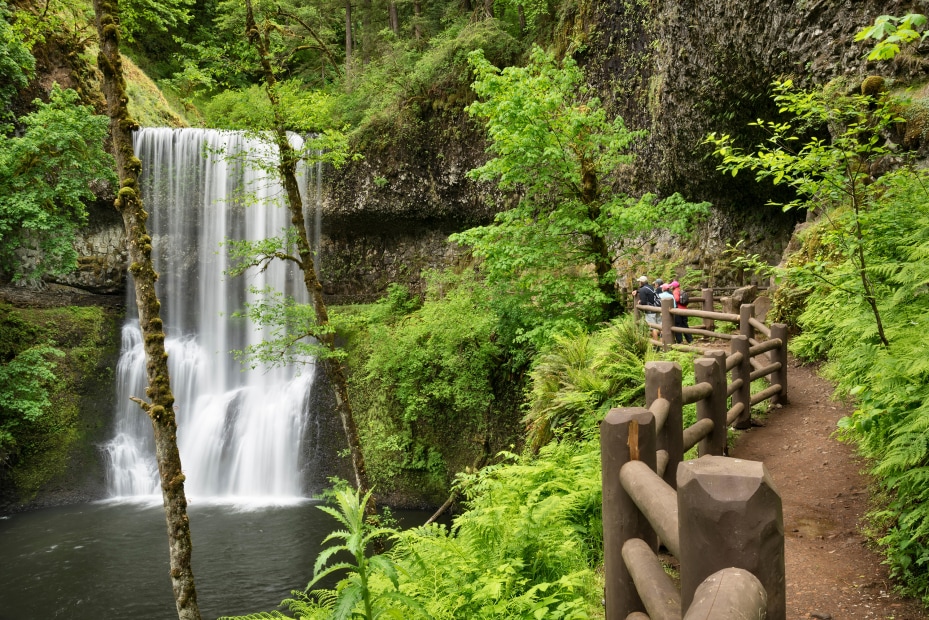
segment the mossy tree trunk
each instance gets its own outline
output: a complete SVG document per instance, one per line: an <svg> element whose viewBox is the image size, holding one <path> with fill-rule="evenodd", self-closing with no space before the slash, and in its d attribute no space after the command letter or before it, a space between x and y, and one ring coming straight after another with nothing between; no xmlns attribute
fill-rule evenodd
<svg viewBox="0 0 929 620"><path fill-rule="evenodd" d="M152 245L146 227L147 214L143 208L138 185L141 163L134 153L131 133L138 126L128 113L126 88L121 63L117 22L119 0L93 0L100 47L98 63L103 76L103 91L106 98L120 187L115 204L123 218L135 287L136 298L147 363L147 402L139 398L133 398L149 416L152 422L168 532L171 579L179 620L200 620L191 562L191 542L183 474L176 440L177 428L164 341L165 337L155 285L157 278L151 259Z"/></svg>
<svg viewBox="0 0 929 620"><path fill-rule="evenodd" d="M598 227L593 226L592 231L587 234L591 254L593 258L598 281L598 288L608 301L604 304L604 311L607 317L613 317L620 314L623 307L618 298L615 282L616 278L613 268L613 262L606 239ZM582 203L586 206L588 218L592 224L599 221L601 214L601 199L599 181L592 162L587 158L583 157L579 160L581 171L581 183L579 196Z"/></svg>
<svg viewBox="0 0 929 620"><path fill-rule="evenodd" d="M258 51L267 92L274 113L275 141L279 151L279 162L278 169L285 191L292 225L297 232L297 247L300 267L303 273L305 286L312 300L317 324L321 329L315 337L331 351L335 351L334 335L326 328L329 323L327 307L323 298L321 285L316 274L314 257L306 230L303 205L296 176L296 168L300 155L291 146L288 138L280 101L276 90L277 80L271 63L268 42L257 27L250 0L246 0L246 32L249 42ZM341 363L336 357L329 356L320 359L335 389L336 406L342 422L350 452L356 488L362 496L369 490L365 463L348 394L347 379Z"/></svg>

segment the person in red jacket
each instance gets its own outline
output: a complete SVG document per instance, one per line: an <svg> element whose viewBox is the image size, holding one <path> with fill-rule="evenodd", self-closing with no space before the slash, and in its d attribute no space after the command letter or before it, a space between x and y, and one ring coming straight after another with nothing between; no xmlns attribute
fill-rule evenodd
<svg viewBox="0 0 929 620"><path fill-rule="evenodd" d="M678 281L674 279L671 283L672 294L674 298L676 307L686 309L688 301L686 294L682 290ZM674 327L688 328L688 318L684 316L674 315ZM674 332L674 338L676 343L681 343L685 337L688 343L692 343L693 339L692 334L683 334Z"/></svg>

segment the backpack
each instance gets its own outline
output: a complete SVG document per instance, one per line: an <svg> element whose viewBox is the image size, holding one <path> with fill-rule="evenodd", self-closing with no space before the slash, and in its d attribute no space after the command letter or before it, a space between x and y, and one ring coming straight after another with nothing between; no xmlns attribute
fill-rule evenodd
<svg viewBox="0 0 929 620"><path fill-rule="evenodd" d="M652 290L653 296L652 294L651 305L654 307L661 307L661 300L659 296L659 292L654 290L652 287L648 287Z"/></svg>
<svg viewBox="0 0 929 620"><path fill-rule="evenodd" d="M679 305L686 306L689 304L689 296L687 292L685 290L681 289L680 296Z"/></svg>

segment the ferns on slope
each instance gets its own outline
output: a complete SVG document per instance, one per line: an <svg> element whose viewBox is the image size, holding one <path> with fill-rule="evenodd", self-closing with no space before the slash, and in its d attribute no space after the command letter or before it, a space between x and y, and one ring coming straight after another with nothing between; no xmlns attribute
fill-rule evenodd
<svg viewBox="0 0 929 620"><path fill-rule="evenodd" d="M826 358L825 374L837 382L837 396L855 396L858 407L854 414L840 423L843 435L856 440L862 453L873 461L873 471L888 494L888 504L871 515L884 533L878 538L887 555L892 574L900 579L906 592L929 602L929 443L929 363L925 342L929 327L929 197L925 187L926 172L905 171L880 180L884 187L880 208L871 223L873 234L865 246L869 256L869 275L877 293L877 300L890 346L880 346L872 314L859 294L852 265L833 247L820 248L822 272L831 282L841 282L841 286L825 285L821 279L814 287L799 321L805 332L793 342L792 350L805 358Z"/></svg>

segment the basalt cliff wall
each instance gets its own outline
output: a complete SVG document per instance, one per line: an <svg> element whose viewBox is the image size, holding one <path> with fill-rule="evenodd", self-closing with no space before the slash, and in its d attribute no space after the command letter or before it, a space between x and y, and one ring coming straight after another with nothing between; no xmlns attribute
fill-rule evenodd
<svg viewBox="0 0 929 620"><path fill-rule="evenodd" d="M572 37L584 43L577 59L585 66L589 80L611 112L623 116L630 128L647 130L633 174L613 180L628 192L682 193L688 200L713 202L714 212L695 244L684 249L670 239L642 248L643 255L666 258L683 251L686 255L680 265L700 268L718 284L731 284L733 276L718 259L728 243L740 242L774 263L780 257L801 214L784 212L765 203L783 197L770 185L757 184L749 173L733 178L718 172L703 139L711 131L739 136L747 147L764 139L747 125L754 120L776 116L770 86L774 80L788 78L808 86L839 80L841 89L856 90L867 75L876 73L909 81L926 73L924 65L911 57L896 63L867 63L865 44L854 42L854 34L881 14L902 14L913 9L912 2L886 1L692 0L688 1L604 0L578 7ZM464 173L486 161L485 137L459 106L436 115L428 108L411 130L393 138L384 135L363 159L330 176L323 208L323 276L327 292L347 297L367 297L382 291L388 281L416 282L420 267L444 265L459 258L460 252L444 243L446 232L489 221L507 200L489 187L467 179Z"/></svg>
<svg viewBox="0 0 929 620"><path fill-rule="evenodd" d="M842 89L856 90L865 76L876 73L906 81L925 76L925 63L913 55L903 55L900 62L875 64L864 61L865 45L853 41L855 32L881 14L900 14L920 8L899 0L753 0L738 2L723 0L594 0L579 3L568 33L559 40L574 40L577 59L585 66L589 81L612 114L621 114L631 128L648 130L648 137L639 145L635 170L613 181L628 193L682 194L688 199L712 202L715 210L695 244L684 248L669 238L642 248L644 258L685 254L679 265L702 268L716 284L730 284L731 276L717 259L728 243L740 242L773 262L779 258L800 215L764 205L777 195L774 187L756 183L748 173L733 177L719 173L702 140L711 131L736 135L746 147L761 140L747 124L756 119L776 116L769 84L787 76L806 86L838 80ZM325 175L320 260L325 293L335 302L373 299L391 282L403 282L418 290L422 270L461 261L461 250L447 243L447 234L489 221L509 200L490 185L468 180L466 172L487 160L484 130L462 110L468 95L460 94L437 105L424 105L401 124L370 127L356 145L364 157ZM81 270L63 283L98 292L119 291L124 284L125 262L119 219L97 208L84 239L80 240ZM66 85L69 80L63 59L49 52L41 59Z"/></svg>

